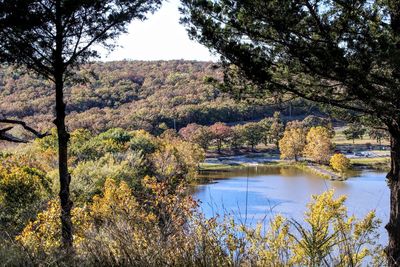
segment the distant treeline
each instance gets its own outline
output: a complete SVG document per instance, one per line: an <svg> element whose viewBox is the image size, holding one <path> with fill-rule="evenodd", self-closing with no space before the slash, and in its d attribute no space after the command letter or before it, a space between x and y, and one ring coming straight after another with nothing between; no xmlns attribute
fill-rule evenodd
<svg viewBox="0 0 400 267"><path fill-rule="evenodd" d="M67 99L68 123L70 130L81 128L89 129L95 132L101 132L114 127L120 127L131 130L138 129L143 129L156 134L162 131L163 127L180 129L191 123L210 125L216 122L231 122L257 120L272 115L276 110L280 110L283 115L302 115L315 112L311 105L302 100L296 100L283 104L260 104L237 102L214 86L206 82L209 76L217 80L222 80L222 72L211 62L202 62L177 60L148 62L142 61L124 61L88 64L81 67L71 78L67 83L65 94ZM54 91L50 82L11 66L3 66L0 70L0 111L3 116L21 118L43 130L52 127Z"/></svg>

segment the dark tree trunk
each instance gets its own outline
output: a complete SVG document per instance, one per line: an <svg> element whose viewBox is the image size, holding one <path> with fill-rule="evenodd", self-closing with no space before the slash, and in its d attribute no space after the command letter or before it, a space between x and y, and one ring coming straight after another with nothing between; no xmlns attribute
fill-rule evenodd
<svg viewBox="0 0 400 267"><path fill-rule="evenodd" d="M56 78L56 118L55 123L57 127L58 139L59 172L60 184L60 190L59 195L61 203L61 215L62 237L62 247L68 251L72 249L73 239L72 230L71 211L73 203L70 199L70 193L69 188L71 179L70 175L68 171L68 148L69 134L66 129L65 122L65 104L63 101L63 86L62 75L61 78L62 79Z"/></svg>
<svg viewBox="0 0 400 267"><path fill-rule="evenodd" d="M222 140L220 139L218 139L217 144L218 153L221 153L222 144Z"/></svg>
<svg viewBox="0 0 400 267"><path fill-rule="evenodd" d="M61 237L62 247L66 253L72 252L73 244L73 233L71 215L71 211L73 203L70 199L70 193L69 189L71 177L68 171L68 148L69 134L66 129L65 120L65 114L66 106L64 102L63 95L64 78L65 70L64 61L62 53L64 44L63 41L63 29L62 20L61 1L59 0L56 3L56 46L54 56L54 78L56 94L56 118L54 122L57 128L58 138L58 161L59 167L60 189L59 195L61 204L61 229L62 239Z"/></svg>
<svg viewBox="0 0 400 267"><path fill-rule="evenodd" d="M390 130L392 136L391 141L391 169L387 176L390 190L390 215L389 222L386 226L387 231L389 235L389 243L386 249L386 253L388 257L389 266L400 266L400 178L400 129L395 130L397 131Z"/></svg>

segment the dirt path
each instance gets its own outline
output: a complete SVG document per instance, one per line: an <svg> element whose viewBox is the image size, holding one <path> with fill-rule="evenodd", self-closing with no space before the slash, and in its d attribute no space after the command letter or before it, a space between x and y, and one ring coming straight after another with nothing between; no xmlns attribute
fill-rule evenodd
<svg viewBox="0 0 400 267"><path fill-rule="evenodd" d="M308 164L308 167L314 170L314 171L319 173L325 176L329 176L331 180L344 180L343 177L342 177L338 175L332 171L327 170L315 164L310 164L312 163Z"/></svg>

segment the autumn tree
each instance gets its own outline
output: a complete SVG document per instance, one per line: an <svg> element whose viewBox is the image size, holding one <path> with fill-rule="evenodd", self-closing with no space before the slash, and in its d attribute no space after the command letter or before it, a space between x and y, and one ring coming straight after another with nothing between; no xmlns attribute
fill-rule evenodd
<svg viewBox="0 0 400 267"><path fill-rule="evenodd" d="M279 146L280 154L281 159L294 159L296 162L301 155L302 155L306 141L306 134L303 128L301 127L291 127L286 129L283 135L283 136L279 142Z"/></svg>
<svg viewBox="0 0 400 267"><path fill-rule="evenodd" d="M191 123L184 127L179 130L179 135L185 140L190 142L194 142L195 133L201 128L201 125L199 125L195 123Z"/></svg>
<svg viewBox="0 0 400 267"><path fill-rule="evenodd" d="M198 144L199 146L205 150L207 150L213 138L212 132L210 131L209 127L200 125L193 123L179 130L179 134L181 135L184 140L194 143Z"/></svg>
<svg viewBox="0 0 400 267"><path fill-rule="evenodd" d="M69 187L71 179L68 169L68 148L69 134L65 125L66 107L64 100L64 85L70 76L71 70L79 64L98 55L93 45L98 44L110 49L114 47L113 43L108 41L113 40L120 34L126 31L126 25L134 19L145 20L145 14L156 10L160 4L160 0L141 1L106 1L102 0L88 1L52 0L5 0L0 2L0 53L2 59L12 63L20 64L53 82L55 93L55 109L56 117L54 121L57 128L58 140L58 150L61 210L62 246L68 250L72 247L73 240L71 215L72 203L70 198Z"/></svg>
<svg viewBox="0 0 400 267"><path fill-rule="evenodd" d="M351 123L348 128L343 131L343 133L345 136L347 140L352 140L352 141L354 145L355 139L362 139L365 133L366 133L366 129L361 125L357 123Z"/></svg>
<svg viewBox="0 0 400 267"><path fill-rule="evenodd" d="M216 140L218 152L219 154L221 151L222 146L223 142L226 142L232 135L232 131L231 127L227 126L225 123L217 122L209 127L210 132L212 133L213 137Z"/></svg>
<svg viewBox="0 0 400 267"><path fill-rule="evenodd" d="M400 266L400 103L398 99L400 88L400 2L395 0L377 1L356 0L352 1L287 0L279 1L225 1L183 0L182 21L187 27L190 36L220 55L225 66L236 65L242 75L256 84L261 91L290 94L355 112L359 114L372 116L386 126L391 136L391 170L388 174L388 182L391 194L390 201L390 220L386 226L389 236L389 243L386 250L389 266ZM253 96L263 96L262 92L247 93Z"/></svg>
<svg viewBox="0 0 400 267"><path fill-rule="evenodd" d="M316 162L321 163L328 163L332 153L333 147L329 130L327 128L320 126L312 127L307 134L306 141L306 145L304 149L304 155L310 159Z"/></svg>
<svg viewBox="0 0 400 267"><path fill-rule="evenodd" d="M334 137L335 133L331 120L329 118L325 118L313 115L310 115L305 118L304 118L302 122L304 126L305 127L309 129L312 127L321 126L322 126L328 129L331 134L332 138Z"/></svg>
<svg viewBox="0 0 400 267"><path fill-rule="evenodd" d="M203 126L199 128L199 129L196 133L194 139L194 143L198 144L199 146L205 150L207 150L208 149L213 138L213 135L208 126Z"/></svg>
<svg viewBox="0 0 400 267"><path fill-rule="evenodd" d="M22 226L35 216L35 211L39 211L43 202L51 196L51 182L44 172L38 169L25 166L19 166L14 163L3 162L3 166L0 167L0 220L1 224L0 231L10 234L20 231Z"/></svg>
<svg viewBox="0 0 400 267"><path fill-rule="evenodd" d="M350 166L350 160L344 155L340 153L335 153L330 159L330 165L334 170L339 172L342 173L346 171Z"/></svg>

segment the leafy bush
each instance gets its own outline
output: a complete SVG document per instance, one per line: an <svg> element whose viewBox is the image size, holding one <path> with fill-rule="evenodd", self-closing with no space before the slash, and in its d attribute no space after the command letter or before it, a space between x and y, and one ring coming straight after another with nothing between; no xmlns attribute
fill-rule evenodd
<svg viewBox="0 0 400 267"><path fill-rule="evenodd" d="M0 217L1 231L6 231L11 234L21 229L21 226L25 224L40 208L42 203L51 196L51 182L42 171L30 167L14 165L15 166L0 166Z"/></svg>
<svg viewBox="0 0 400 267"><path fill-rule="evenodd" d="M331 167L336 171L340 172L341 173L345 172L350 166L350 160L344 155L340 153L336 153L338 154L335 154L331 157L330 162Z"/></svg>

